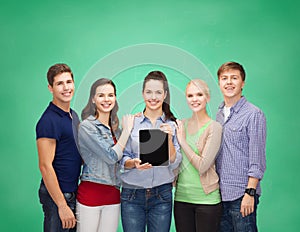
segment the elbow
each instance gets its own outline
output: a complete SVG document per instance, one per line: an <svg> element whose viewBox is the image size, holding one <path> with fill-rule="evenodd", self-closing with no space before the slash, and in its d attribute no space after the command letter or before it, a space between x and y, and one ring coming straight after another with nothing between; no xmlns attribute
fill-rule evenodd
<svg viewBox="0 0 300 232"><path fill-rule="evenodd" d="M39 163L39 169L42 175L42 177L46 176L47 174L47 172L48 174L50 170L53 169L52 165L49 165L45 163Z"/></svg>
<svg viewBox="0 0 300 232"><path fill-rule="evenodd" d="M207 171L208 170L203 170L203 168L199 167L198 170L198 172L200 176L204 175Z"/></svg>
<svg viewBox="0 0 300 232"><path fill-rule="evenodd" d="M214 168L211 166L204 165L203 163L201 164L199 166L199 164L196 166L194 164L194 167L198 167L197 169L200 176L201 176L207 173L210 168Z"/></svg>
<svg viewBox="0 0 300 232"><path fill-rule="evenodd" d="M116 164L120 159L120 158L116 153L112 153L109 158L108 158L106 162L111 165Z"/></svg>

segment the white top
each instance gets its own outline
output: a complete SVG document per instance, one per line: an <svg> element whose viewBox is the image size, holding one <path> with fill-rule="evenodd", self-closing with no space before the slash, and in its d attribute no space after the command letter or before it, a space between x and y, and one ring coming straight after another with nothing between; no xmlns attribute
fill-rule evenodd
<svg viewBox="0 0 300 232"><path fill-rule="evenodd" d="M230 114L230 111L231 107L227 107L225 105L223 109L224 117L224 122L226 122Z"/></svg>

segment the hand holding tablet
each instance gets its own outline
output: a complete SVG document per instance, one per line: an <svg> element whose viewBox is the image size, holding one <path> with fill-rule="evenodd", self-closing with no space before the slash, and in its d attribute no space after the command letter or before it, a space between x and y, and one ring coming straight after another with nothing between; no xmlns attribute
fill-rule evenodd
<svg viewBox="0 0 300 232"><path fill-rule="evenodd" d="M140 156L141 164L148 163L152 165L153 166L168 166L169 164L169 153L168 134L164 132L159 129L141 129L139 132L139 144Z"/></svg>

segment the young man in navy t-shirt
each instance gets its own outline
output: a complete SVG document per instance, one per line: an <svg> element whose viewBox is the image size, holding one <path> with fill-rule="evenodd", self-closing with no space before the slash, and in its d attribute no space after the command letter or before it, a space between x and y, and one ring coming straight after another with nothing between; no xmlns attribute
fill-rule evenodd
<svg viewBox="0 0 300 232"><path fill-rule="evenodd" d="M74 85L73 74L70 68L65 64L55 64L49 68L47 74L48 84L48 88L54 97L52 101L44 112L37 124L36 129L36 135L39 163L39 168L42 175L42 179L39 191L39 196L44 212L44 231L76 231L75 207L76 203L76 193L82 160L76 145L77 127L79 123L79 119L75 111L70 108L70 103L74 93Z"/></svg>

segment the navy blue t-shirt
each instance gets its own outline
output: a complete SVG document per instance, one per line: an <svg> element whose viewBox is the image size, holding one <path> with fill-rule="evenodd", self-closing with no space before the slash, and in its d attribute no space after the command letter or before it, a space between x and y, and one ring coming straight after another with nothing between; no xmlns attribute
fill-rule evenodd
<svg viewBox="0 0 300 232"><path fill-rule="evenodd" d="M53 166L57 176L60 187L62 192L73 192L77 190L79 176L80 174L82 160L80 155L76 144L77 136L77 131L79 123L79 118L75 111L71 110L72 119L69 113L64 111L55 105L51 101L49 105L41 117L36 126L36 139L43 138L50 138L56 140L56 147L55 154L53 162Z"/></svg>

